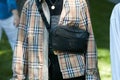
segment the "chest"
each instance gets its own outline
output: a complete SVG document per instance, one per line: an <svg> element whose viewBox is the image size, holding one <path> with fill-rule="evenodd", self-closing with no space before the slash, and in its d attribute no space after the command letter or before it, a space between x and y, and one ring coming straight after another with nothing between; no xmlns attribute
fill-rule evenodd
<svg viewBox="0 0 120 80"><path fill-rule="evenodd" d="M64 0L46 0L47 3L50 10L50 14L53 15L60 15L61 11L62 11L63 1Z"/></svg>

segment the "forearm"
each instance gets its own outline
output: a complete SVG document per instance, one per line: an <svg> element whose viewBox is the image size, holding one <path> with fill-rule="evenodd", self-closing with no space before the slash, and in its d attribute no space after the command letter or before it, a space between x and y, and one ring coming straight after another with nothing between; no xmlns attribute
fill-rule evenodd
<svg viewBox="0 0 120 80"><path fill-rule="evenodd" d="M18 13L18 11L19 10L16 9L12 10L12 14L14 15L18 15L16 16L20 15Z"/></svg>
<svg viewBox="0 0 120 80"><path fill-rule="evenodd" d="M18 10L17 9L13 9L12 12L14 19L14 25L17 26L19 25L19 17Z"/></svg>

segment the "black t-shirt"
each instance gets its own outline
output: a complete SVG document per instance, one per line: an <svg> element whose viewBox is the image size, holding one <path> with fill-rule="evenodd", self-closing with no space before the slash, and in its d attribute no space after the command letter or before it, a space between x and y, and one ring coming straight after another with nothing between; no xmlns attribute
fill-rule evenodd
<svg viewBox="0 0 120 80"><path fill-rule="evenodd" d="M60 15L62 10L63 2L63 0L46 0L47 3L50 10L51 17L53 15ZM55 6L55 9L51 9L52 4L53 5Z"/></svg>

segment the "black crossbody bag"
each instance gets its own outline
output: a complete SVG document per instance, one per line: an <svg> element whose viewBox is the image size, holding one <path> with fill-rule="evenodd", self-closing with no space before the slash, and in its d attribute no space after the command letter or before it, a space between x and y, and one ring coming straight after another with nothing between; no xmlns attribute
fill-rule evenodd
<svg viewBox="0 0 120 80"><path fill-rule="evenodd" d="M50 37L50 48L51 46L53 50L58 51L66 52L79 53L77 52L82 53L86 53L87 49L88 40L89 36L89 33L87 28L86 26L86 30L81 29L75 26L67 26L69 25L63 26L59 25L55 27L55 28L51 30L50 27L50 26L45 16L43 11L41 2L38 1L40 0L36 0L36 2L38 9L39 13L40 13L43 20L45 24L48 31L49 31Z"/></svg>

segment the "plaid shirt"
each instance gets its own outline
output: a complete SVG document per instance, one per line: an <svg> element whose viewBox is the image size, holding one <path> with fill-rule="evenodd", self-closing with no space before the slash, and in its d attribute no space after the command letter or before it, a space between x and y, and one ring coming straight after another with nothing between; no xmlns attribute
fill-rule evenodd
<svg viewBox="0 0 120 80"><path fill-rule="evenodd" d="M23 8L21 16L20 25L18 33L17 43L16 44L14 53L13 58L13 80L22 80L26 78L30 80L48 80L48 56L48 33L44 24L42 20L41 16L38 11L35 2L35 0L28 0L25 4ZM54 53L59 56L58 57L60 68L64 79L78 77L84 75L86 75L86 80L99 80L97 72L97 55L93 32L92 29L89 13L85 0L64 0L62 12L60 18L59 24L65 25L68 24L72 25L73 24L79 25L80 28L85 29L85 27L88 27L88 32L89 30L90 36L88 42L88 49L86 55L82 55L65 53ZM44 2L43 5L43 9L47 18L48 22L50 20L49 17L49 12L48 8Z"/></svg>

